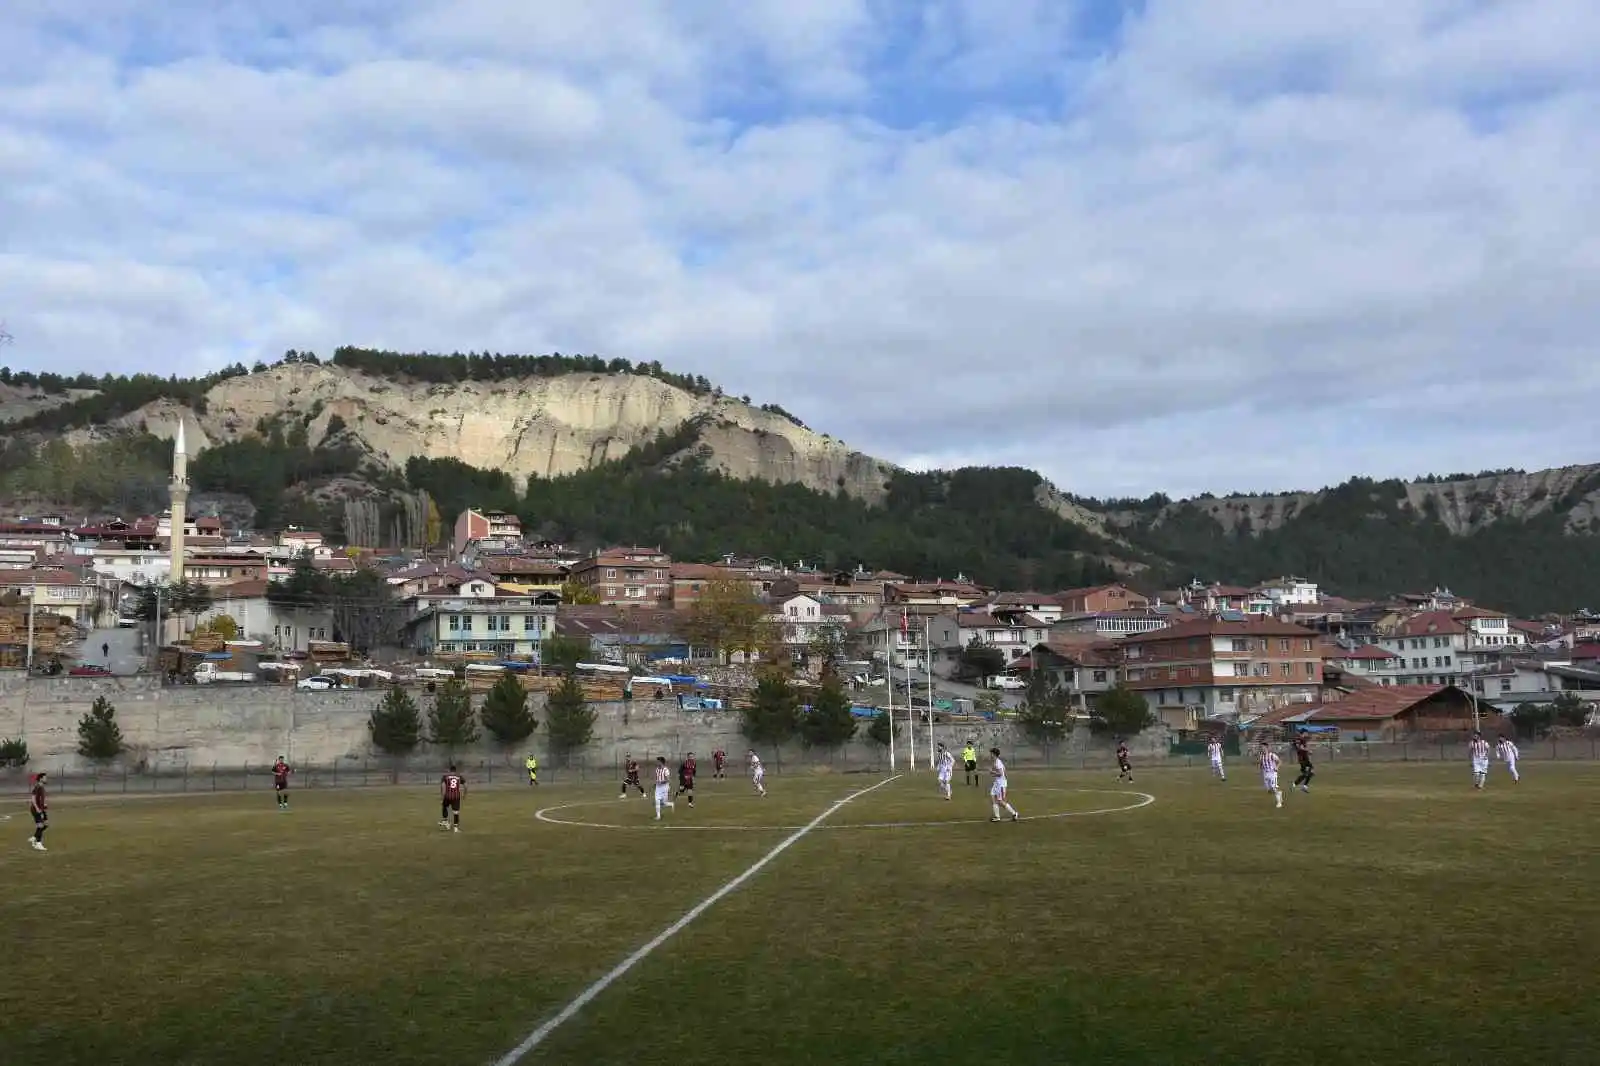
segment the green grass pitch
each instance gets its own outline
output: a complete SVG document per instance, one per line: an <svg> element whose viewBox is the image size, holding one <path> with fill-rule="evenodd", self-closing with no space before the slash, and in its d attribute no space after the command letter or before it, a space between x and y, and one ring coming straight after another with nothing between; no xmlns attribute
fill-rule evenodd
<svg viewBox="0 0 1600 1066"><path fill-rule="evenodd" d="M605 990L522 1061L531 1064L745 1063L788 1064L1037 1063L1591 1064L1600 1060L1600 765L1528 764L1518 785L1497 766L1487 791L1473 791L1465 764L1332 767L1277 811L1249 766L1236 761L1225 784L1196 769L1154 769L1121 786L1113 773L1015 773L1012 797L1027 821L989 825L986 783L941 801L926 770L895 780L843 807ZM702 781L698 810L678 806L657 829L646 801L600 786L469 791L460 835L439 832L437 797L425 790L298 791L282 815L269 792L123 800L58 798L44 855L28 850L25 805L1 822L0 1061L9 1066L492 1063L632 952L781 843L839 799L883 779L854 776L770 776L770 797L755 799L746 780Z"/></svg>

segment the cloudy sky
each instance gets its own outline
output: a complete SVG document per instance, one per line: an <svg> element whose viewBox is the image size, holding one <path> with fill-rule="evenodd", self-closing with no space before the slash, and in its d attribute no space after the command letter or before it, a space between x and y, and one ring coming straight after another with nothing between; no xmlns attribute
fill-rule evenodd
<svg viewBox="0 0 1600 1066"><path fill-rule="evenodd" d="M1038 468L1071 492L1118 495L1311 487L1358 473L1397 475L1600 460L1600 5L1590 0L1386 0L1269 4L1254 0L236 0L8 0L0 11L0 314L17 340L3 355L12 366L98 372L190 371L344 343L412 350L594 353L660 362L783 406L866 451L911 465L1020 464Z"/></svg>

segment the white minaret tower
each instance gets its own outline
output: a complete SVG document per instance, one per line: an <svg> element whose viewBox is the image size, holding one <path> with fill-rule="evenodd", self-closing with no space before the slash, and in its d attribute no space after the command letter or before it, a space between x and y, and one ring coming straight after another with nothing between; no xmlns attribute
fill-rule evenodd
<svg viewBox="0 0 1600 1066"><path fill-rule="evenodd" d="M180 416L176 432L170 488L170 560L171 570L169 580L175 584L184 580L186 506L189 490L187 474L187 457L184 423Z"/></svg>

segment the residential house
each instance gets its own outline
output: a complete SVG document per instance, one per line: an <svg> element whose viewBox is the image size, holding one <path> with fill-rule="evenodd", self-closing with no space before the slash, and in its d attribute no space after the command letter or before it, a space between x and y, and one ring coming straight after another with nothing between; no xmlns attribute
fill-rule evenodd
<svg viewBox="0 0 1600 1066"><path fill-rule="evenodd" d="M1526 658L1507 658L1471 675L1469 687L1474 694L1502 711L1509 711L1524 703L1549 703L1567 693L1600 706L1600 664Z"/></svg>
<svg viewBox="0 0 1600 1066"><path fill-rule="evenodd" d="M492 509L482 510L468 509L460 514L455 521L453 535L453 548L456 555L460 555L473 545L488 546L485 542L492 542L493 546L505 550L520 548L523 542L523 531L519 516Z"/></svg>
<svg viewBox="0 0 1600 1066"><path fill-rule="evenodd" d="M1258 585L1254 592L1264 597L1276 609L1319 606L1321 598L1318 583L1297 577L1285 576Z"/></svg>
<svg viewBox="0 0 1600 1066"><path fill-rule="evenodd" d="M514 554L489 553L474 556L476 570L492 576L498 583L514 585L532 592L560 592L569 574L569 568L562 563L550 559Z"/></svg>
<svg viewBox="0 0 1600 1066"><path fill-rule="evenodd" d="M1023 657L1030 649L1046 640L1051 631L1049 624L1033 615L1006 616L1002 617L975 612L958 612L954 617L959 634L959 650L974 644L993 647L1001 651L1009 665Z"/></svg>
<svg viewBox="0 0 1600 1066"><path fill-rule="evenodd" d="M830 574L791 574L774 578L766 588L767 594L776 597L798 594L810 595L823 604L844 607L856 618L864 620L883 607L884 584L857 573L841 571Z"/></svg>
<svg viewBox="0 0 1600 1066"><path fill-rule="evenodd" d="M47 557L71 552L77 540L76 532L53 524L38 522L0 522L0 547L32 551L41 556Z"/></svg>
<svg viewBox="0 0 1600 1066"><path fill-rule="evenodd" d="M772 597L767 600L770 608L769 621L778 627L783 643L796 650L804 650L827 638L842 640L852 618L846 608L821 602L815 598L804 594L796 594L785 597Z"/></svg>
<svg viewBox="0 0 1600 1066"><path fill-rule="evenodd" d="M260 555L228 554L210 554L194 553L184 557L184 578L187 582L216 587L233 584L243 581L259 581L264 582L268 580L268 561Z"/></svg>
<svg viewBox="0 0 1600 1066"><path fill-rule="evenodd" d="M676 610L687 610L698 602L707 585L718 582L732 581L747 585L752 596L763 597L775 583L771 574L759 574L749 568L728 563L678 563L669 566L670 604Z"/></svg>
<svg viewBox="0 0 1600 1066"><path fill-rule="evenodd" d="M1217 583L1206 584L1197 580L1179 589L1160 592L1159 599L1163 602L1180 606L1192 607L1197 612L1208 615L1227 611L1246 612L1252 601L1257 598L1254 589Z"/></svg>
<svg viewBox="0 0 1600 1066"><path fill-rule="evenodd" d="M1390 651L1376 645L1364 644L1349 648L1340 648L1326 652L1324 656L1325 663L1355 677L1364 678L1380 685L1392 685L1404 667L1406 661L1398 652Z"/></svg>
<svg viewBox="0 0 1600 1066"><path fill-rule="evenodd" d="M556 615L555 630L560 636L588 641L592 655L598 661L620 664L641 664L663 658L684 660L702 656L691 648L684 631L684 615L669 609L642 607L621 608L615 605L562 605Z"/></svg>
<svg viewBox="0 0 1600 1066"><path fill-rule="evenodd" d="M242 639L259 640L268 647L284 652L309 650L309 641L330 641L333 630L333 611L329 606L310 606L290 607L273 605L268 597L269 582L264 579L251 579L212 587L212 605L193 618L195 628L218 617L226 616L233 619Z"/></svg>
<svg viewBox="0 0 1600 1066"><path fill-rule="evenodd" d="M863 648L869 659L885 663L890 670L904 668L925 669L931 660L936 666L942 651L947 659L958 654L961 647L961 634L952 616L932 615L919 617L906 609L885 607L858 629Z"/></svg>
<svg viewBox="0 0 1600 1066"><path fill-rule="evenodd" d="M887 583L884 589L884 606L910 606L956 608L973 606L984 599L987 594L985 589L962 578L950 581Z"/></svg>
<svg viewBox="0 0 1600 1066"><path fill-rule="evenodd" d="M1319 696L1323 679L1317 634L1306 628L1268 618L1230 619L1211 617L1179 622L1164 629L1122 638L1125 684L1149 699L1155 712L1172 728L1192 728L1207 718L1247 719L1284 703L1309 702Z"/></svg>
<svg viewBox="0 0 1600 1066"><path fill-rule="evenodd" d="M122 582L138 586L169 583L171 563L171 556L169 550L158 548L131 547L119 541L106 540L85 545L84 550L91 554L96 572Z"/></svg>
<svg viewBox="0 0 1600 1066"><path fill-rule="evenodd" d="M1075 706L1082 710L1092 708L1102 694L1116 685L1119 680L1120 647L1114 642L1091 639L1069 639L1054 637L1034 645L1029 656L1031 670L1042 672L1072 699Z"/></svg>
<svg viewBox="0 0 1600 1066"><path fill-rule="evenodd" d="M1064 614L1053 628L1058 633L1091 634L1098 639L1115 639L1158 631L1170 625L1178 615L1169 608L1160 609L1148 607L1125 610Z"/></svg>
<svg viewBox="0 0 1600 1066"><path fill-rule="evenodd" d="M670 574L673 560L658 548L612 547L598 552L574 564L571 569L571 580L597 593L601 605L613 606L665 608L672 605L673 584Z"/></svg>
<svg viewBox="0 0 1600 1066"><path fill-rule="evenodd" d="M1063 598L1068 593L1048 594L1029 591L1025 592L1000 592L993 595L986 606L990 613L998 615L1030 615L1053 625L1065 612Z"/></svg>
<svg viewBox="0 0 1600 1066"><path fill-rule="evenodd" d="M1465 608L1454 611L1429 611L1413 615L1396 624L1380 641L1381 647L1402 657L1403 663L1392 678L1395 685L1455 684L1477 669L1490 664L1500 651L1525 645L1525 635L1510 628L1507 616L1474 608Z"/></svg>
<svg viewBox="0 0 1600 1066"><path fill-rule="evenodd" d="M1083 588L1071 589L1059 593L1054 597L1060 610L1053 619L1037 610L1032 611L1038 616L1054 621L1067 614L1079 615L1142 610L1150 606L1149 598L1119 582Z"/></svg>
<svg viewBox="0 0 1600 1066"><path fill-rule="evenodd" d="M22 569L0 568L0 595L17 595L25 602L31 604L36 612L53 614L90 627L109 610L114 601L114 594L103 583L91 578L83 578L65 569Z"/></svg>
<svg viewBox="0 0 1600 1066"><path fill-rule="evenodd" d="M556 607L532 597L485 597L461 596L427 596L420 611L407 621L405 629L407 643L420 655L489 654L501 659L533 660L545 638L555 631Z"/></svg>

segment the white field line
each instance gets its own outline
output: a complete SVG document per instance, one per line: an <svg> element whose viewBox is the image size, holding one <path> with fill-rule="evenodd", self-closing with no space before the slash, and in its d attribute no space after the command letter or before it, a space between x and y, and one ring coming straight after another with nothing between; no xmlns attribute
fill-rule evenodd
<svg viewBox="0 0 1600 1066"><path fill-rule="evenodd" d="M548 824L581 828L652 832L673 831L702 832L785 832L806 828L793 825L666 824L651 822L628 824L587 822L554 817L555 813L585 806L598 807L611 806L607 801L583 801L545 808L536 812L535 818ZM1040 792L1117 795L1134 801L1120 806L1021 816L1019 822L1100 816L1136 810L1156 802L1156 797L1148 793L1118 789L1072 789L1048 787L1028 789L1029 796ZM990 823L990 818L930 820L819 825L816 830L831 832L863 830L937 828Z"/></svg>
<svg viewBox="0 0 1600 1066"><path fill-rule="evenodd" d="M721 900L732 894L782 853L802 839L848 803L898 779L898 774L840 799L807 824L787 837L748 868L702 901L584 990L559 1012L528 1035L520 1044L495 1062L494 1066L513 1066L538 1047L559 1027L573 1018L602 992Z"/></svg>

